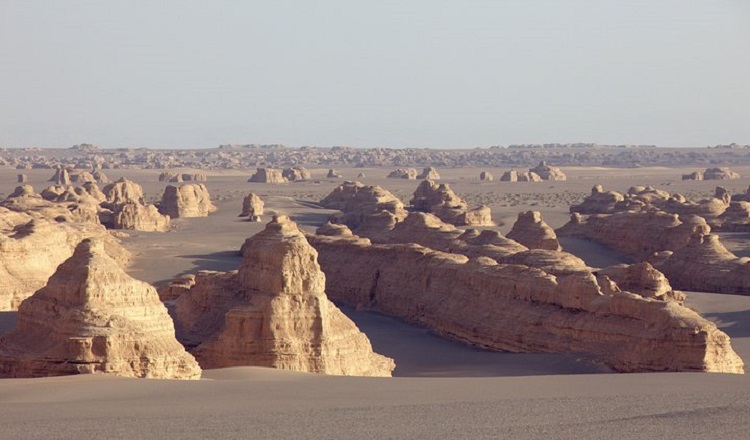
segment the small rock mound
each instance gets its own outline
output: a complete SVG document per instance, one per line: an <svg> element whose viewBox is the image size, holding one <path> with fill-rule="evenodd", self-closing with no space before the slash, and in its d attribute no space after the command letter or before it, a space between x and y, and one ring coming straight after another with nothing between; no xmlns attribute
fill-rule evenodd
<svg viewBox="0 0 750 440"><path fill-rule="evenodd" d="M388 174L387 178L396 178L412 180L416 179L417 175L417 171L413 168L403 169L400 168L395 170Z"/></svg>
<svg viewBox="0 0 750 440"><path fill-rule="evenodd" d="M329 178L341 178L344 177L333 169L329 169L326 177Z"/></svg>
<svg viewBox="0 0 750 440"><path fill-rule="evenodd" d="M557 251L562 250L554 230L543 221L539 211L528 211L523 213L519 213L517 221L513 226L507 237L514 240L530 249L543 249Z"/></svg>
<svg viewBox="0 0 750 440"><path fill-rule="evenodd" d="M542 180L549 181L563 181L567 180L567 176L560 170L560 168L549 166L545 161L541 161L538 166L530 169L529 171L538 175Z"/></svg>

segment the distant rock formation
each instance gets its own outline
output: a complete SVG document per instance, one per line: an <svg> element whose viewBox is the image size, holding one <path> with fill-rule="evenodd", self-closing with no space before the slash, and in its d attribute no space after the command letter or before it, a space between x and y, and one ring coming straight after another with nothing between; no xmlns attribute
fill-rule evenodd
<svg viewBox="0 0 750 440"><path fill-rule="evenodd" d="M534 172L530 171L525 171L527 172L519 173L518 176L518 181L521 182L540 182L543 180L542 179L539 175Z"/></svg>
<svg viewBox="0 0 750 440"><path fill-rule="evenodd" d="M394 367L392 360L373 352L369 340L325 295L325 277L317 262L317 254L294 223L284 215L273 219L262 232L248 239L245 244L243 260L238 272L199 272L188 291L180 295L175 302L176 321L184 333L186 343L204 368L216 368L245 365L252 365L336 375L389 376Z"/></svg>
<svg viewBox="0 0 750 440"><path fill-rule="evenodd" d="M310 172L304 167L300 166L295 167L287 168L282 171L283 178L290 182L310 180L312 177Z"/></svg>
<svg viewBox="0 0 750 440"><path fill-rule="evenodd" d="M488 181L493 181L493 176L490 172L484 171L482 171L479 176L480 181L485 181L490 182Z"/></svg>
<svg viewBox="0 0 750 440"><path fill-rule="evenodd" d="M423 169L423 171L415 178L419 179L438 180L439 180L440 176L437 170L433 167L427 167Z"/></svg>
<svg viewBox="0 0 750 440"><path fill-rule="evenodd" d="M107 198L108 203L119 205L129 203L144 205L144 193L142 187L135 182L127 179L123 177L115 183L108 184L103 188L103 192Z"/></svg>
<svg viewBox="0 0 750 440"><path fill-rule="evenodd" d="M560 168L549 166L545 161L541 161L538 166L530 169L530 172L538 175L542 180L549 181L563 181L567 180L567 176L560 170Z"/></svg>
<svg viewBox="0 0 750 440"><path fill-rule="evenodd" d="M520 352L587 353L619 372L672 371L710 371L742 374L742 361L733 351L728 337L711 322L673 301L655 301L630 292L619 291L609 278L599 280L594 274L585 270L557 276L538 268L522 264L501 264L488 257L470 258L460 254L439 252L413 243L373 244L368 239L351 237L310 236L326 276L326 290L332 298L355 307L375 310L426 327L439 334L490 349Z"/></svg>
<svg viewBox="0 0 750 440"><path fill-rule="evenodd" d="M717 168L710 168L706 169L703 175L704 180L724 180L739 179L740 175L726 167L719 167Z"/></svg>
<svg viewBox="0 0 750 440"><path fill-rule="evenodd" d="M489 207L483 206L473 209L468 209L468 204L451 190L448 184L439 184L430 180L424 180L416 189L410 203L417 211L432 213L445 222L457 225L486 226L494 226L491 217L491 211Z"/></svg>
<svg viewBox="0 0 750 440"><path fill-rule="evenodd" d="M239 216L242 217L249 217L249 221L258 222L262 221L260 216L264 214L264 203L262 199L257 195L253 193L249 193L243 200L242 210Z"/></svg>
<svg viewBox="0 0 750 440"><path fill-rule="evenodd" d="M517 182L519 179L518 172L515 170L512 170L504 172L500 179L500 181L507 182Z"/></svg>
<svg viewBox="0 0 750 440"><path fill-rule="evenodd" d="M204 184L185 184L178 187L169 184L165 189L159 208L159 212L172 218L203 217L207 216L217 210L216 206L211 202L208 190Z"/></svg>
<svg viewBox="0 0 750 440"><path fill-rule="evenodd" d="M646 298L651 298L659 300L668 300L675 301L681 304L685 301L685 295L681 292L673 290L666 276L647 262L642 262L630 265L622 264L608 267L597 272L597 277L606 276L615 281L619 289L636 293Z"/></svg>
<svg viewBox="0 0 750 440"><path fill-rule="evenodd" d="M410 168L404 169L400 168L395 170L388 174L387 178L396 178L413 180L416 179L417 173L416 169Z"/></svg>
<svg viewBox="0 0 750 440"><path fill-rule="evenodd" d="M531 249L543 249L557 251L562 250L554 230L543 221L539 211L529 211L518 214L518 218L511 230L506 236Z"/></svg>
<svg viewBox="0 0 750 440"><path fill-rule="evenodd" d="M284 176L281 170L277 169L267 168L257 168L256 173L251 176L248 180L248 182L265 183L285 183L288 181Z"/></svg>
<svg viewBox="0 0 750 440"><path fill-rule="evenodd" d="M352 231L345 225L332 223L329 221L324 225L316 229L316 235L337 236L353 236Z"/></svg>
<svg viewBox="0 0 750 440"><path fill-rule="evenodd" d="M336 179L344 177L333 169L329 169L326 177L329 178L334 178Z"/></svg>
<svg viewBox="0 0 750 440"><path fill-rule="evenodd" d="M319 202L323 208L341 210L342 214L332 216L332 223L343 224L360 233L375 234L392 228L406 217L407 213L402 202L390 192L378 186L365 185L361 183L346 181L334 189L330 194Z"/></svg>
<svg viewBox="0 0 750 440"><path fill-rule="evenodd" d="M26 183L28 180L28 176L25 174L18 174L17 177L17 182L20 183Z"/></svg>
<svg viewBox="0 0 750 440"><path fill-rule="evenodd" d="M55 172L52 178L49 179L49 181L53 182L57 185L69 185L71 182L69 173L66 168L58 165L55 169Z"/></svg>
<svg viewBox="0 0 750 440"><path fill-rule="evenodd" d="M84 183L97 183L97 181L93 174L86 171L81 171L74 173L70 174L70 181L73 183L83 184Z"/></svg>
<svg viewBox="0 0 750 440"><path fill-rule="evenodd" d="M105 186L103 192L106 199L101 205L102 210L99 214L100 222L110 229L117 229L134 230L156 232L164 232L169 230L171 226L170 216L160 214L156 206L144 204L144 193L142 187L135 182L122 178L116 182ZM89 184L89 190L96 196L98 189L95 184Z"/></svg>
<svg viewBox="0 0 750 440"><path fill-rule="evenodd" d="M175 178L177 175L173 173L169 172L163 172L159 174L158 179L161 182L171 182L173 178Z"/></svg>
<svg viewBox="0 0 750 440"><path fill-rule="evenodd" d="M700 171L694 171L694 172L687 174L683 174L682 176L682 180L686 180L699 181L704 180L704 176L702 172Z"/></svg>
<svg viewBox="0 0 750 440"><path fill-rule="evenodd" d="M17 327L12 332L0 337L0 377L38 377L100 372L130 377L173 379L200 379L201 370L194 358L188 354L176 339L173 324L154 287L130 277L122 269L105 251L103 241L86 239L77 246L72 256L60 265L44 287L19 306Z"/></svg>

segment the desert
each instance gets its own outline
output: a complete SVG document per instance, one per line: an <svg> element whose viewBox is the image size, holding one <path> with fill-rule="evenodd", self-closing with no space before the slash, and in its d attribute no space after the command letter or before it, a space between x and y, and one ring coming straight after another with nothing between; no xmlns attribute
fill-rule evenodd
<svg viewBox="0 0 750 440"><path fill-rule="evenodd" d="M694 208L686 215L677 214L678 206L724 197L718 204L730 206L733 194L743 197L750 181L747 177L723 182L726 197L711 181L682 180L682 174L691 167L558 167L567 179L543 182L510 182L480 179L481 172L502 175L502 167L437 167L446 207L484 206L491 211L492 222L453 225L428 212L434 203L414 203L420 187L439 187L429 180L390 178L390 168L335 165L343 179L328 179L329 167L306 166L306 180L283 182L247 182L254 169L109 169L113 183L97 198L46 200L32 189L48 184L50 169L26 169L26 189L17 189L17 170L7 165L0 176L7 195L2 214L11 228L29 218L71 241L96 240L96 256L108 242L107 262L139 282L157 287L176 329L169 350L179 341L185 348L181 355L140 341L139 346L180 364L146 372L117 374L120 341L107 351L113 358L89 371L79 363L72 376L0 379L7 431L21 437L27 420L40 419L38 436L50 435L63 427L82 436L110 431L152 438L164 424L181 437L199 437L219 432L231 437L255 429L259 437L302 436L446 436L458 423L472 437L547 437L573 437L616 427L627 437L679 433L708 436L718 424L731 439L744 426L745 396L750 384L742 373L750 348L747 326L750 297L744 289L729 291L708 282L718 261L714 254L695 258L689 271L700 273L706 291L697 291L659 257L661 251L686 252L692 240L709 236L740 264L749 255L746 234L708 226L722 213ZM45 375L39 362L13 356L35 344L29 325L29 311L15 311L23 299L38 293L14 293L1 317L0 362L8 375L59 376L63 370ZM77 203L101 210L100 203L151 206L165 213L194 212L201 216L174 215L166 228L107 229L97 216L70 216L56 227L53 221ZM613 230L630 230L628 239L603 240L597 234L569 232L571 216L623 216L635 216L637 221L618 220ZM243 332L277 308L299 320L281 333L268 333L257 346L244 342ZM327 349L347 354L335 361L305 340L312 336L307 318L321 313L332 318ZM207 175L182 199L160 173ZM75 244L53 260L35 260L51 270L73 254ZM68 423L74 412L87 412L98 425ZM592 194L603 201L592 208L597 214L577 214ZM670 234L659 229L677 225L683 217L691 219L685 232ZM194 378L202 366L201 380L136 379L127 376ZM307 265L295 252L317 256L319 270ZM274 281L276 271L312 277ZM326 295L334 302L318 310L316 295ZM124 274L95 281L96 285L120 282ZM638 215L666 219L650 227ZM263 261L294 252L270 267ZM77 402L61 412L56 405L69 399ZM750 166L731 166L741 174L750 176ZM282 346L296 354L275 357ZM374 420L388 418L389 425L375 427ZM302 292L318 292L301 304ZM598 197L618 189L625 195ZM207 421L203 407L209 407L214 416ZM641 418L638 423L626 422L624 416ZM715 277L731 284L737 277ZM696 210L708 217L693 220ZM75 195L75 181L65 187Z"/></svg>

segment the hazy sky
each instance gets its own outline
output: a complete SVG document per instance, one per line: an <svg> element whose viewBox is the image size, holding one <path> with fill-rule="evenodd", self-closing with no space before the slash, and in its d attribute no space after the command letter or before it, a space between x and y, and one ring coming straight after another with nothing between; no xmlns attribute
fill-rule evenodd
<svg viewBox="0 0 750 440"><path fill-rule="evenodd" d="M464 147L553 142L644 143L665 146L701 146L734 142L750 144L750 0L496 0L184 1L74 1L0 0L0 147L37 146L66 147L87 141L101 146L212 147L225 143L278 143L304 145Z"/></svg>

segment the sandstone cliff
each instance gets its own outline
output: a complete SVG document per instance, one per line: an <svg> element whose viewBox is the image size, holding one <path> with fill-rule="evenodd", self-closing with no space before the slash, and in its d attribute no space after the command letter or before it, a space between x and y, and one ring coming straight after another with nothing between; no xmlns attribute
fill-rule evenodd
<svg viewBox="0 0 750 440"><path fill-rule="evenodd" d="M98 240L86 239L77 246L73 255L58 267L45 286L23 302L19 308L16 329L0 338L0 377L32 377L101 372L131 377L182 379L198 379L202 373L196 361L176 340L173 324L154 287L129 277L104 250L104 243Z"/></svg>

